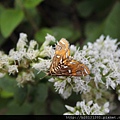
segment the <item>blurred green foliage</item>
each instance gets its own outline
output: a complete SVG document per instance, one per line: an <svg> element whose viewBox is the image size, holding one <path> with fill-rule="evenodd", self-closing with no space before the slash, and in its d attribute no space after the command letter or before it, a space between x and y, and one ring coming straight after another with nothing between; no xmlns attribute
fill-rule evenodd
<svg viewBox="0 0 120 120"><path fill-rule="evenodd" d="M56 37L57 40L64 37L69 40L72 45L77 43L81 45L86 44L89 40L89 42L93 42L102 34L106 35L110 35L112 38L116 38L120 41L120 33L119 35L120 27L120 1L118 0L59 0L55 1L51 0L1 0L0 3L0 50L7 52L17 44L18 38L20 32L24 32L28 35L29 39L33 39L37 40L39 44L43 44L46 34L48 33ZM62 99L56 92L55 94L54 86L50 83L48 83L47 79L41 80L40 84L34 85L27 85L23 88L19 88L17 85L14 77L6 76L0 79L0 114L5 114L9 115L14 114L36 114L34 115L43 114L63 114L65 111L64 105L70 103L75 105L77 99L74 94L67 101ZM36 79L40 79L37 76Z"/></svg>

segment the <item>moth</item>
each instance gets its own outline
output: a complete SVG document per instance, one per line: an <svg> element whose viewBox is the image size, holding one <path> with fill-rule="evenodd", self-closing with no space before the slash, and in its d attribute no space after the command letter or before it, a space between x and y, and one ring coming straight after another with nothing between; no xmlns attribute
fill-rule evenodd
<svg viewBox="0 0 120 120"><path fill-rule="evenodd" d="M50 71L49 69L48 75L61 76L85 76L90 74L90 71L88 67L84 64L78 61L73 59L70 55L70 52L69 43L66 39L62 38L57 44L55 50L55 54L52 60L52 62L50 66Z"/></svg>

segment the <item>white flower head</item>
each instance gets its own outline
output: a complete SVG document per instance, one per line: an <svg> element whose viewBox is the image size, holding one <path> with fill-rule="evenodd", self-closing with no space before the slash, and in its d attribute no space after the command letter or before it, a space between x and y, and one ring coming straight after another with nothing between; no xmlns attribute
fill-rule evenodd
<svg viewBox="0 0 120 120"><path fill-rule="evenodd" d="M8 56L1 51L0 52L0 69L2 69L9 65L9 56Z"/></svg>
<svg viewBox="0 0 120 120"><path fill-rule="evenodd" d="M34 77L35 77L33 72L31 71L26 71L28 72L23 72L20 74L18 74L18 78L17 76L16 81L19 83L17 85L20 87L24 87L25 84L29 82L34 82Z"/></svg>
<svg viewBox="0 0 120 120"><path fill-rule="evenodd" d="M8 67L8 71L9 75L13 74L14 75L16 73L18 73L18 65L9 65Z"/></svg>
<svg viewBox="0 0 120 120"><path fill-rule="evenodd" d="M55 42L55 37L47 33L47 37L46 35L45 40L40 49L41 50L45 49L43 48L49 45L51 41Z"/></svg>
<svg viewBox="0 0 120 120"><path fill-rule="evenodd" d="M83 93L81 92L85 93L91 90L90 89L90 88L87 84L87 80L86 82L79 77L71 77L73 78L67 77L60 77L56 78L51 78L50 77L49 82L54 82L54 86L56 91L58 91L59 94L65 99L66 99L72 94L72 90L73 91L77 93Z"/></svg>
<svg viewBox="0 0 120 120"><path fill-rule="evenodd" d="M0 71L0 78L4 77L6 74L5 73L1 73Z"/></svg>
<svg viewBox="0 0 120 120"><path fill-rule="evenodd" d="M10 60L11 58L14 62L17 61L18 61L18 64L20 64L20 62L26 55L26 49L24 48L22 49L21 49L18 51L16 51L13 49L10 50L9 54Z"/></svg>
<svg viewBox="0 0 120 120"><path fill-rule="evenodd" d="M38 72L39 73L42 71L46 72L46 70L47 72L50 66L51 62L50 60L46 60L39 58L39 62L38 63L34 63L32 64L32 68L36 69Z"/></svg>
<svg viewBox="0 0 120 120"><path fill-rule="evenodd" d="M47 36L45 38L46 41L51 41L55 42L55 37L47 33Z"/></svg>
<svg viewBox="0 0 120 120"><path fill-rule="evenodd" d="M35 60L39 54L39 51L38 50L34 50L28 49L26 53L26 58L27 58L31 60Z"/></svg>
<svg viewBox="0 0 120 120"><path fill-rule="evenodd" d="M51 60L54 56L55 51L52 46L45 46L43 51L41 51L39 55L42 57L46 57L46 56L51 58Z"/></svg>
<svg viewBox="0 0 120 120"><path fill-rule="evenodd" d="M80 101L77 102L75 107L73 107L66 105L65 106L69 112L64 113L64 115L70 115L68 114L76 115L77 112L77 115L104 115L108 113L109 113L109 109L108 106L109 108L109 103L108 102L103 105L104 106L99 106L98 104L93 102L94 101L90 101L87 103L86 104L84 99L83 101L80 102Z"/></svg>
<svg viewBox="0 0 120 120"><path fill-rule="evenodd" d="M37 49L38 49L38 45L37 41L33 40L31 40L29 44L28 49L32 49L32 50L36 48Z"/></svg>
<svg viewBox="0 0 120 120"><path fill-rule="evenodd" d="M23 33L20 33L20 37L17 44L17 50L23 49L23 48L28 45L26 43L28 42L27 38L27 34Z"/></svg>
<svg viewBox="0 0 120 120"><path fill-rule="evenodd" d="M85 52L86 56L89 56L89 58L88 60L91 67L89 67L92 75L93 74L94 76L90 78L93 79L97 87L99 83L106 84L107 88L109 87L113 87L111 88L115 89L117 84L119 83L120 79L119 80L120 72L120 58L119 60L120 55L120 51L118 48L117 50L118 44L116 39L113 39L108 36L105 38L103 35L93 43L88 43L87 45L89 46L84 46L83 49L84 47L83 51ZM107 80L103 82L102 78L104 77Z"/></svg>
<svg viewBox="0 0 120 120"><path fill-rule="evenodd" d="M75 45L70 45L70 50L72 56L75 52L76 52L77 48Z"/></svg>

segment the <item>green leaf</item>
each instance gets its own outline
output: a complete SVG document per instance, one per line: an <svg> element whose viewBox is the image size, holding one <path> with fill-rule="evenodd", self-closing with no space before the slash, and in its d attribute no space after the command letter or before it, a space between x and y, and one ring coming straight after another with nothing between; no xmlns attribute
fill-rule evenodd
<svg viewBox="0 0 120 120"><path fill-rule="evenodd" d="M53 100L51 104L51 107L50 108L53 113L59 115L61 115L65 112L65 108L62 102L58 100Z"/></svg>
<svg viewBox="0 0 120 120"><path fill-rule="evenodd" d="M30 113L32 110L32 104L26 103L22 105L22 106L18 104L14 101L13 101L9 103L8 106L7 111L7 115L26 115L30 114Z"/></svg>
<svg viewBox="0 0 120 120"><path fill-rule="evenodd" d="M0 3L0 16L1 14L5 9Z"/></svg>
<svg viewBox="0 0 120 120"><path fill-rule="evenodd" d="M1 88L5 91L9 92L14 93L15 87L17 83L16 83L15 79L11 78L11 77L6 75L6 76L0 79L0 88Z"/></svg>
<svg viewBox="0 0 120 120"><path fill-rule="evenodd" d="M27 86L22 87L18 87L18 85L15 90L14 97L16 102L21 105L22 104L23 104L26 98L28 91L28 90Z"/></svg>
<svg viewBox="0 0 120 120"><path fill-rule="evenodd" d="M85 28L86 33L85 33L87 37L86 41L83 43L86 44L88 42L92 42L96 41L97 38L100 37L101 34L103 34L104 26L105 23L103 22L101 23L88 23Z"/></svg>
<svg viewBox="0 0 120 120"><path fill-rule="evenodd" d="M102 0L86 0L79 2L77 5L77 9L80 16L85 17L89 17L92 13L96 13L98 16L100 12L101 15L101 12L103 16L105 12L106 14L106 8L107 10L110 6L111 8L111 6L114 2L114 0L104 0L106 1Z"/></svg>
<svg viewBox="0 0 120 120"><path fill-rule="evenodd" d="M113 8L109 15L108 16L106 20L105 28L104 31L105 35L110 35L111 37L120 39L120 32L119 34L120 30L120 2L119 1L117 2L116 3Z"/></svg>
<svg viewBox="0 0 120 120"><path fill-rule="evenodd" d="M48 88L47 84L42 84L44 83L40 84L39 84L37 88L36 97L36 101L42 102L46 102L45 101L48 95Z"/></svg>
<svg viewBox="0 0 120 120"><path fill-rule="evenodd" d="M84 17L88 17L92 12L94 9L93 3L92 5L90 0L89 2L88 0L87 1L83 1L77 4L77 8L78 12L80 15L80 16ZM87 8L87 9L86 10L86 8Z"/></svg>
<svg viewBox="0 0 120 120"><path fill-rule="evenodd" d="M2 98L0 96L0 111L3 107L4 110L5 108L10 101L10 99Z"/></svg>
<svg viewBox="0 0 120 120"><path fill-rule="evenodd" d="M40 4L43 0L24 0L22 1L25 7L27 8L31 8L35 7Z"/></svg>
<svg viewBox="0 0 120 120"><path fill-rule="evenodd" d="M14 96L14 93L6 91L4 91L4 90L0 92L1 97L4 98L9 98Z"/></svg>
<svg viewBox="0 0 120 120"><path fill-rule="evenodd" d="M72 0L62 0L62 3L66 5L70 5L72 2Z"/></svg>
<svg viewBox="0 0 120 120"><path fill-rule="evenodd" d="M52 35L53 34L52 30L47 28L44 28L40 30L35 34L35 40L36 40L40 43L42 44L45 40L45 35L46 37L47 33Z"/></svg>
<svg viewBox="0 0 120 120"><path fill-rule="evenodd" d="M42 102L34 102L34 114L37 115L46 115L46 107L48 107L46 103L44 102L40 103Z"/></svg>
<svg viewBox="0 0 120 120"><path fill-rule="evenodd" d="M21 22L23 19L24 15L22 11L20 10L10 9L6 9L8 10L4 10L1 15L0 20L1 32L4 37L8 37L13 31Z"/></svg>
<svg viewBox="0 0 120 120"><path fill-rule="evenodd" d="M67 39L71 38L71 37L73 34L72 30L66 27L56 27L52 28L54 35L58 40L62 38L66 38Z"/></svg>

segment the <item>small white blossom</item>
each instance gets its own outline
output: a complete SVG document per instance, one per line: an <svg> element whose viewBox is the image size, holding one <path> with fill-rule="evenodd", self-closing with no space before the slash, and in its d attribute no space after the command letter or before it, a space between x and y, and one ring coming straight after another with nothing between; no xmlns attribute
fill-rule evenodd
<svg viewBox="0 0 120 120"><path fill-rule="evenodd" d="M9 65L8 67L8 71L9 75L13 74L18 73L18 65Z"/></svg>
<svg viewBox="0 0 120 120"><path fill-rule="evenodd" d="M75 112L75 108L67 105L64 106L71 112Z"/></svg>
<svg viewBox="0 0 120 120"><path fill-rule="evenodd" d="M70 50L72 56L75 52L76 52L77 48L75 45L70 45Z"/></svg>
<svg viewBox="0 0 120 120"><path fill-rule="evenodd" d="M55 37L49 34L47 34L47 37L46 35L45 40L40 49L41 50L45 49L43 48L47 46L48 46L51 41L55 42Z"/></svg>
<svg viewBox="0 0 120 120"><path fill-rule="evenodd" d="M45 72L49 69L51 62L50 60L46 60L39 58L39 63L34 63L32 64L32 68L33 68L40 72L43 71Z"/></svg>
<svg viewBox="0 0 120 120"><path fill-rule="evenodd" d="M43 51L41 51L39 55L42 57L47 57L45 56L52 58L53 58L53 57L55 53L55 50L51 47L53 46L45 46Z"/></svg>
<svg viewBox="0 0 120 120"><path fill-rule="evenodd" d="M47 81L51 82L55 82L55 79L53 78L51 78Z"/></svg>
<svg viewBox="0 0 120 120"><path fill-rule="evenodd" d="M90 87L88 86L86 81L83 80L79 77L73 77L73 86L74 84L73 91L75 91L77 94L78 92L83 93L81 92L85 93L90 91Z"/></svg>
<svg viewBox="0 0 120 120"><path fill-rule="evenodd" d="M65 99L66 99L71 95L72 91L72 90L71 86L67 86L69 87L65 87L64 92L63 90L62 94L61 93L58 94L61 94L61 96Z"/></svg>
<svg viewBox="0 0 120 120"><path fill-rule="evenodd" d="M38 55L39 55L39 51L38 50L34 50L28 49L26 54L26 58L27 58L31 60L35 60Z"/></svg>
<svg viewBox="0 0 120 120"><path fill-rule="evenodd" d="M5 73L1 73L0 71L0 78L4 77L6 74Z"/></svg>
<svg viewBox="0 0 120 120"><path fill-rule="evenodd" d="M29 82L34 82L34 79L33 78L35 77L33 72L31 71L27 71L29 72L23 72L20 74L18 74L18 78L17 76L16 81L19 83L17 84L20 88L21 87L25 86L23 85Z"/></svg>
<svg viewBox="0 0 120 120"><path fill-rule="evenodd" d="M17 44L17 50L23 49L23 48L28 45L26 43L28 42L27 38L27 34L23 33L20 33L20 37Z"/></svg>
<svg viewBox="0 0 120 120"><path fill-rule="evenodd" d="M46 41L51 41L55 42L55 37L47 33L47 36L45 38ZM48 45L48 44L47 43L47 45Z"/></svg>
<svg viewBox="0 0 120 120"><path fill-rule="evenodd" d="M98 103L93 103L93 101L90 101L87 103L86 104L84 100L80 102L79 101L77 102L75 107L73 107L66 105L65 106L69 112L64 113L63 115L70 115L68 114L75 115L104 115L108 113L109 113L109 109L108 106L109 108L109 103L108 102L103 105L102 107L97 104Z"/></svg>
<svg viewBox="0 0 120 120"><path fill-rule="evenodd" d="M0 51L0 69L2 69L9 65L9 57L7 55Z"/></svg>
<svg viewBox="0 0 120 120"><path fill-rule="evenodd" d="M14 63L15 61L19 61L18 62L20 65L20 61L26 56L26 49L24 48L22 49L19 50L21 51L16 51L13 49L10 50L9 55L10 58L13 59Z"/></svg>
<svg viewBox="0 0 120 120"><path fill-rule="evenodd" d="M37 49L38 47L38 45L36 41L32 40L31 40L29 44L28 51L27 49L26 56L25 57L31 60L35 60L39 54L39 50Z"/></svg>
<svg viewBox="0 0 120 120"><path fill-rule="evenodd" d="M37 50L38 48L38 44L35 40L31 40L29 44L28 50L29 49L33 49L31 50L35 49L35 46Z"/></svg>

